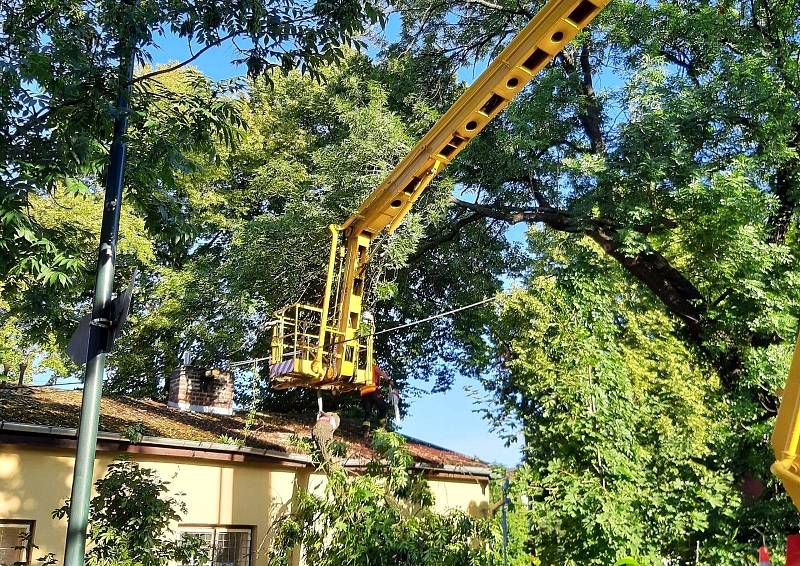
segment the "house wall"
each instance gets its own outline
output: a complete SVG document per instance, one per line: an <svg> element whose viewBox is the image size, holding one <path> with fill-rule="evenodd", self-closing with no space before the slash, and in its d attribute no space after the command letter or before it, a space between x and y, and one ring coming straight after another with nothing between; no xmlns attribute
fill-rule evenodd
<svg viewBox="0 0 800 566"><path fill-rule="evenodd" d="M172 490L185 494L181 497L187 505L187 513L181 523L228 525L254 525L253 549L262 549L255 557L252 566L266 566L266 553L269 546L270 526L276 517L290 510L292 498L298 485L313 491L323 490L326 478L305 468L289 468L278 464L238 462L234 463L144 454L126 454L127 458L157 471L162 478L171 482ZM72 451L0 444L0 519L23 519L36 521L33 543L40 547L33 554L33 559L52 551L61 562L66 530L66 520L53 520L50 514L69 496L73 467ZM448 479L430 479L438 509L459 508L478 514L487 506L487 494L478 480ZM116 454L99 452L93 477L101 477Z"/></svg>

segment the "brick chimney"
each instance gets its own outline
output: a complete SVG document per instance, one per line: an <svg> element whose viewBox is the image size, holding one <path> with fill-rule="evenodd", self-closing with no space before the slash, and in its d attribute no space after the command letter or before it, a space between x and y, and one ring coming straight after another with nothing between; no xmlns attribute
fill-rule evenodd
<svg viewBox="0 0 800 566"><path fill-rule="evenodd" d="M170 387L168 401L168 406L187 411L228 415L233 415L233 378L231 373L218 369L210 369L186 365L182 365L171 374L170 381Z"/></svg>

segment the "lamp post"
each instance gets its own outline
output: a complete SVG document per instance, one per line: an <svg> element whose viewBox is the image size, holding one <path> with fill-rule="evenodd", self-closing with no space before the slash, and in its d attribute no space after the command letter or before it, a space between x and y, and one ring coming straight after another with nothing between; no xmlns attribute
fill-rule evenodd
<svg viewBox="0 0 800 566"><path fill-rule="evenodd" d="M105 182L105 192L91 321L89 332L87 358L77 445L70 501L70 509L65 546L64 566L83 566L94 465L99 416L106 357L109 347L109 337L113 331L112 326L111 302L115 268L115 259L123 191L123 181L126 159L126 147L125 136L128 121L130 86L133 76L135 38L129 35L119 42L120 74L120 85L107 172ZM124 2L133 8L134 3Z"/></svg>

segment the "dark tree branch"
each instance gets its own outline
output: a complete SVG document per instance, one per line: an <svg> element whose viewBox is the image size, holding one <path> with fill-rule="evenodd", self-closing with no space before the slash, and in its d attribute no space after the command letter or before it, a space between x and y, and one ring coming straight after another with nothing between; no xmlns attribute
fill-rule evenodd
<svg viewBox="0 0 800 566"><path fill-rule="evenodd" d="M411 256L410 261L413 262L423 257L436 248L446 243L452 242L460 233L462 229L468 225L484 219L480 213L474 212L473 213L463 216L451 225L450 229L439 235L425 240L422 243Z"/></svg>
<svg viewBox="0 0 800 566"><path fill-rule="evenodd" d="M578 119L589 141L592 153L602 153L606 147L601 127L602 121L602 111L593 86L592 69L590 59L590 47L587 40L581 48L577 62L574 53L565 51L560 54L560 60L567 75L575 78L579 86L580 92L583 98L582 111L578 113Z"/></svg>
<svg viewBox="0 0 800 566"><path fill-rule="evenodd" d="M664 48L662 48L659 52L665 59L683 69L695 85L699 85L698 71L694 60L680 57Z"/></svg>
<svg viewBox="0 0 800 566"><path fill-rule="evenodd" d="M538 207L522 209L473 203L454 198L452 202L457 206L474 212L485 218L500 220L512 224L523 222L532 223L542 222L558 230L573 233L578 233L582 231L581 227L567 211L549 207Z"/></svg>
<svg viewBox="0 0 800 566"><path fill-rule="evenodd" d="M238 32L232 32L227 35L220 38L206 45L191 57L173 66L156 70L136 77L130 82L132 84L144 81L159 75L169 73L179 69L193 62L208 50L219 45L228 40L238 35Z"/></svg>
<svg viewBox="0 0 800 566"><path fill-rule="evenodd" d="M624 252L615 228L604 226L598 226L591 230L586 233L602 247L605 252L619 262L625 269L649 288L669 310L685 323L691 337L696 343L700 343L706 308L704 298L700 292L679 270L672 266L664 256L654 249L647 249L631 256Z"/></svg>
<svg viewBox="0 0 800 566"><path fill-rule="evenodd" d="M521 209L472 203L454 199L456 205L484 217L503 221L512 224L523 222L530 223L540 222L555 230L571 233L587 235L600 245L603 250L655 294L665 307L685 324L693 341L700 344L706 310L705 299L697 288L659 252L651 248L631 255L625 252L616 224L608 220L596 219L581 221L565 210L548 207L538 207ZM643 234L653 230L653 225L637 227Z"/></svg>
<svg viewBox="0 0 800 566"><path fill-rule="evenodd" d="M733 289L732 288L728 288L711 304L712 308L714 308L718 306L723 302L733 293Z"/></svg>
<svg viewBox="0 0 800 566"><path fill-rule="evenodd" d="M518 9L511 9L487 0L460 0L466 5L475 4L500 12L513 15L518 15L527 17L530 19L534 16L530 11L523 8L518 4Z"/></svg>
<svg viewBox="0 0 800 566"><path fill-rule="evenodd" d="M783 243L789 230L792 218L800 200L800 122L794 125L794 133L788 145L795 150L795 154L781 164L776 172L773 192L779 202L778 211L769 219L769 223L772 228L771 243Z"/></svg>
<svg viewBox="0 0 800 566"><path fill-rule="evenodd" d="M12 139L20 139L27 135L35 128L45 122L45 120L55 113L74 106L78 106L86 102L85 96L80 98L70 99L62 101L61 103L42 108L30 117L26 123L18 126L12 135ZM87 84L81 83L81 88Z"/></svg>

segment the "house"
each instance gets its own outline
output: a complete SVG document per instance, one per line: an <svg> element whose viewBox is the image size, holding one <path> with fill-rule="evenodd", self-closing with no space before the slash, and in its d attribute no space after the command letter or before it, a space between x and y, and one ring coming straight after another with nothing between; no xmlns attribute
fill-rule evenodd
<svg viewBox="0 0 800 566"><path fill-rule="evenodd" d="M325 479L297 440L309 437L314 415L259 414L248 430L244 446L222 441L242 438L247 415L233 413L231 374L184 365L171 376L168 405L149 400L105 397L102 402L95 478L101 477L108 464L122 455L158 472L187 505L187 513L175 530L196 533L212 543L215 566L265 566L271 525L277 516L289 512L297 489L319 489ZM67 521L53 519L50 514L69 496L82 392L48 388L0 388L0 564L18 561L32 563L40 556L52 551L61 560ZM438 509L460 508L476 515L487 513L490 470L484 462L409 437L407 447L432 488ZM358 471L374 454L359 432L358 423L344 419L336 438L348 449L343 464ZM38 548L18 548L21 535L27 535Z"/></svg>

